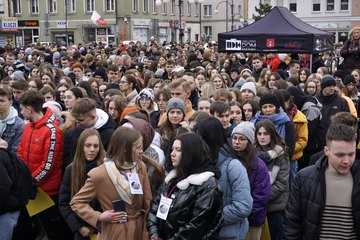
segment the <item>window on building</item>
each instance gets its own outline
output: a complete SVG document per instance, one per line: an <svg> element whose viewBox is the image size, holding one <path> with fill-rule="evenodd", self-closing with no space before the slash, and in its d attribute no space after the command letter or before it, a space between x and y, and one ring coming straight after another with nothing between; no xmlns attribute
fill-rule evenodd
<svg viewBox="0 0 360 240"><path fill-rule="evenodd" d="M238 5L237 10L237 14L238 12L241 16L238 17L242 18L242 6L240 5Z"/></svg>
<svg viewBox="0 0 360 240"><path fill-rule="evenodd" d="M191 16L191 6L190 2L187 2L187 16Z"/></svg>
<svg viewBox="0 0 360 240"><path fill-rule="evenodd" d="M21 0L16 0L11 2L13 2L14 15L15 14L20 14L22 13Z"/></svg>
<svg viewBox="0 0 360 240"><path fill-rule="evenodd" d="M212 36L212 26L206 26L204 27L205 33L205 35L208 36Z"/></svg>
<svg viewBox="0 0 360 240"><path fill-rule="evenodd" d="M195 17L199 16L199 3L197 2L193 3L195 4L195 11L194 15Z"/></svg>
<svg viewBox="0 0 360 240"><path fill-rule="evenodd" d="M94 10L94 6L95 0L86 0L86 12L93 12Z"/></svg>
<svg viewBox="0 0 360 240"><path fill-rule="evenodd" d="M153 14L157 14L157 9L156 0L153 0L152 2Z"/></svg>
<svg viewBox="0 0 360 240"><path fill-rule="evenodd" d="M349 10L349 0L341 0L340 6L340 10Z"/></svg>
<svg viewBox="0 0 360 240"><path fill-rule="evenodd" d="M66 0L67 2L67 9L68 13L75 13L76 11L76 0Z"/></svg>
<svg viewBox="0 0 360 240"><path fill-rule="evenodd" d="M175 0L171 0L170 7L170 13L171 15L175 15L175 7L176 3L175 5Z"/></svg>
<svg viewBox="0 0 360 240"><path fill-rule="evenodd" d="M207 17L211 17L212 15L212 5L204 5L204 16Z"/></svg>
<svg viewBox="0 0 360 240"><path fill-rule="evenodd" d="M313 0L312 12L313 11L320 11L321 7L320 4L320 0Z"/></svg>
<svg viewBox="0 0 360 240"><path fill-rule="evenodd" d="M167 14L167 3L163 2L162 5L162 14L165 15Z"/></svg>
<svg viewBox="0 0 360 240"><path fill-rule="evenodd" d="M115 0L106 0L106 11L115 11Z"/></svg>
<svg viewBox="0 0 360 240"><path fill-rule="evenodd" d="M334 11L335 7L335 5L334 0L327 0L327 11Z"/></svg>
<svg viewBox="0 0 360 240"><path fill-rule="evenodd" d="M57 11L57 4L56 0L48 0L48 12L51 13L56 13Z"/></svg>
<svg viewBox="0 0 360 240"><path fill-rule="evenodd" d="M143 0L143 11L144 13L148 13L149 11L149 0Z"/></svg>
<svg viewBox="0 0 360 240"><path fill-rule="evenodd" d="M139 10L139 1L137 0L132 0L132 12L138 12Z"/></svg>
<svg viewBox="0 0 360 240"><path fill-rule="evenodd" d="M289 10L292 12L297 12L297 0L289 0Z"/></svg>
<svg viewBox="0 0 360 240"><path fill-rule="evenodd" d="M39 12L39 0L31 0L30 3L30 10L31 14L38 14Z"/></svg>

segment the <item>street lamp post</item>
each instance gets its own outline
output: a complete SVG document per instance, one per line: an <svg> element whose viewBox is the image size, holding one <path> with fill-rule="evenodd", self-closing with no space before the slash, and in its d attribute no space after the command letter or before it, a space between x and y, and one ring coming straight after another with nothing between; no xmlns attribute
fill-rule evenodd
<svg viewBox="0 0 360 240"><path fill-rule="evenodd" d="M198 4L199 8L198 7L199 11L199 36L201 40L202 27L202 23L201 8L202 3L206 2L204 1L206 0L188 0L190 4L193 4L197 1L199 5Z"/></svg>
<svg viewBox="0 0 360 240"><path fill-rule="evenodd" d="M181 18L182 14L182 8L183 0L179 0L179 5L178 3L179 11L179 42L181 43L183 42L184 30L182 27L182 22Z"/></svg>
<svg viewBox="0 0 360 240"><path fill-rule="evenodd" d="M218 11L218 7L221 3L225 3L229 5L230 5L231 13L231 30L232 32L235 28L234 27L234 19L236 15L239 15L241 17L243 16L239 13L234 13L234 0L231 0L231 4L228 0L224 0L224 1L219 2L216 7L215 12L216 13L220 12ZM228 31L228 16L226 12L226 31Z"/></svg>
<svg viewBox="0 0 360 240"><path fill-rule="evenodd" d="M69 44L68 41L68 7L67 3L68 4L67 0L65 0L65 23L66 21L65 25L66 27L65 31L66 29L66 35L65 33L66 37L66 46L67 48Z"/></svg>

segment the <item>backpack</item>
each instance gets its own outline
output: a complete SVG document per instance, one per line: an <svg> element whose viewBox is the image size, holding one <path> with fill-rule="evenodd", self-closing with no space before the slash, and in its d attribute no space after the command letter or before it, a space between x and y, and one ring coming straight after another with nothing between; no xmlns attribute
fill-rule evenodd
<svg viewBox="0 0 360 240"><path fill-rule="evenodd" d="M11 152L7 151L5 151L9 154L11 165L12 163L13 170L14 172L13 179L11 179L13 183L12 190L12 192L17 199L21 205L26 206L28 203L30 199L35 199L37 193L37 189L35 179L32 178L31 172L27 165L15 154Z"/></svg>

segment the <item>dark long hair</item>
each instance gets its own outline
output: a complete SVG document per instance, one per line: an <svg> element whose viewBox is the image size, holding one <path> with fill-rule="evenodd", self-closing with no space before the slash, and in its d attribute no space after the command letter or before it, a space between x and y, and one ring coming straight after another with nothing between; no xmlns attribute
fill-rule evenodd
<svg viewBox="0 0 360 240"><path fill-rule="evenodd" d="M204 120L195 125L194 130L194 132L201 136L201 137L205 142L208 145L211 157L213 162L217 161L219 155L220 149L224 147L224 148L229 154L235 158L236 158L236 156L229 143L226 136L225 131L221 123L218 119L214 117L210 117L210 118Z"/></svg>
<svg viewBox="0 0 360 240"><path fill-rule="evenodd" d="M254 158L256 155L256 150L254 146L252 145L250 141L248 141L246 148L242 151L235 151L237 158L239 158L245 167L247 171L248 175L250 175L252 168L250 167L252 167L251 163Z"/></svg>
<svg viewBox="0 0 360 240"><path fill-rule="evenodd" d="M186 134L181 134L175 137L171 143L171 147L176 139L181 142L181 147L182 155L179 167L177 169L180 173L183 178L185 178L190 175L197 172L197 170L209 164L209 159L208 150L206 145L199 135L192 133L184 133ZM170 150L165 163L165 168L168 172L173 168L170 154L172 154Z"/></svg>
<svg viewBox="0 0 360 240"><path fill-rule="evenodd" d="M260 146L257 140L257 134L260 128L263 127L269 134L271 138L268 148L271 149L275 149L273 148L277 145L281 146L286 152L286 145L276 130L274 125L272 121L268 119L263 119L256 124L255 139L254 145L257 147L261 147L262 149L262 146Z"/></svg>

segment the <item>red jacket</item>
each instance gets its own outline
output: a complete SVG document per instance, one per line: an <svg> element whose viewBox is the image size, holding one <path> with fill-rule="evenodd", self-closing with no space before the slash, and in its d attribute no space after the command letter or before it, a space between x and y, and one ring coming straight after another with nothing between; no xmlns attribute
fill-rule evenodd
<svg viewBox="0 0 360 240"><path fill-rule="evenodd" d="M271 71L274 72L278 69L278 65L279 66L281 62L277 53L273 59L269 59L265 57L263 62L267 64L270 69L271 67Z"/></svg>
<svg viewBox="0 0 360 240"><path fill-rule="evenodd" d="M58 194L61 182L62 176L63 141L63 137L62 133L58 127L58 124L56 119L50 108L47 108L45 114L39 121L30 123L25 126L21 140L18 149L18 155L26 164L30 169L32 176L37 181L37 186L43 189L50 196Z"/></svg>

